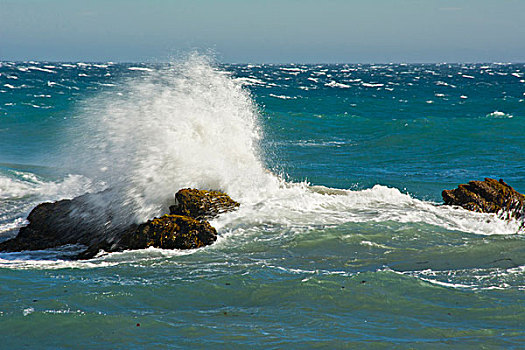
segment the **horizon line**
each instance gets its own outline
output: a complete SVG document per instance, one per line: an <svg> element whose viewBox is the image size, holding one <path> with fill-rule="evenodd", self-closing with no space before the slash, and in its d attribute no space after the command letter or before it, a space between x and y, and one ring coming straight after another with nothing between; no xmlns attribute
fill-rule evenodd
<svg viewBox="0 0 525 350"><path fill-rule="evenodd" d="M443 65L450 64L454 65L465 64L485 64L502 65L525 64L525 61L511 61L507 62L501 61L443 61L421 62L400 61L382 62L345 62L341 61L333 62L254 62L226 62L215 60L214 63L222 64L241 65L342 65L346 64L357 65L401 65L405 64L422 65L428 64L435 65ZM80 63L97 64L101 63L110 64L167 64L179 61L178 59L172 60L146 60L142 61L124 60L66 60L62 61L58 60L39 60L35 59L25 60L8 60L0 59L0 63Z"/></svg>

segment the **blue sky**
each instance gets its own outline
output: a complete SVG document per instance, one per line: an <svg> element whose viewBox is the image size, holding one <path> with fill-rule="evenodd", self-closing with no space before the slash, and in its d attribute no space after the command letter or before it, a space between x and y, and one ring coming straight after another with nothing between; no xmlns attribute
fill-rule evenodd
<svg viewBox="0 0 525 350"><path fill-rule="evenodd" d="M144 0L0 0L0 60L101 61L166 61L171 57L196 49L202 51L212 50L219 61L236 63L257 62L279 63L382 62L525 62L525 0L318 0L221 0Z"/></svg>

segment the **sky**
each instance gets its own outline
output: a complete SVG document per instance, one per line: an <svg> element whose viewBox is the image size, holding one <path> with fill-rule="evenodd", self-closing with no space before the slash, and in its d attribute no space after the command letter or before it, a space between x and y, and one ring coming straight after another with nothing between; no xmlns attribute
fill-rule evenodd
<svg viewBox="0 0 525 350"><path fill-rule="evenodd" d="M13 0L0 0L0 60L152 62L164 62L190 51L211 52L219 62L238 63L316 63L461 62L525 62L525 0L281 0Z"/></svg>

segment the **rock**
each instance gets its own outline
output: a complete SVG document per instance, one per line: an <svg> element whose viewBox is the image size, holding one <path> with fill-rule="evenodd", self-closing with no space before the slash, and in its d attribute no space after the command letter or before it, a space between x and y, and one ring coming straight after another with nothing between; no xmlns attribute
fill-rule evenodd
<svg viewBox="0 0 525 350"><path fill-rule="evenodd" d="M137 226L131 227L120 235L112 244L104 241L90 247L75 258L81 259L88 259L93 257L101 251L112 252L153 247L167 249L192 249L202 247L211 244L217 240L217 231L206 221L200 221L187 216L171 215L165 215L159 218L155 218Z"/></svg>
<svg viewBox="0 0 525 350"><path fill-rule="evenodd" d="M507 219L513 218L519 220L525 218L525 196L516 191L502 180L497 180L486 177L484 181L471 181L467 184L460 184L457 189L443 191L442 196L446 205L457 205L471 211L487 213L496 213L500 214Z"/></svg>
<svg viewBox="0 0 525 350"><path fill-rule="evenodd" d="M190 249L202 247L211 244L217 240L217 232L208 222L195 219L187 216L173 215L165 215L159 218L156 218L138 226L138 228L131 234L127 235L121 240L128 249L138 249L148 247L155 247L167 249Z"/></svg>
<svg viewBox="0 0 525 350"><path fill-rule="evenodd" d="M152 247L168 249L192 249L211 244L217 240L217 231L204 218L214 217L220 213L237 208L239 204L223 193L214 191L203 191L191 189L184 189L176 193L177 205L170 207L172 214L153 219L139 225L131 222L130 218L119 221L115 218L123 216L116 214L111 208L123 209L116 203L106 204L118 198L109 190L93 194L87 194L68 200L40 204L32 210L28 217L29 224L21 228L17 236L0 244L0 251L42 250L70 244L86 246L86 250L74 258L83 259L93 258L100 250L111 252Z"/></svg>
<svg viewBox="0 0 525 350"><path fill-rule="evenodd" d="M210 219L222 213L234 210L241 204L231 199L227 194L217 191L211 191L192 189L181 189L175 194L176 205L170 207L170 214L175 215L189 216L198 219Z"/></svg>
<svg viewBox="0 0 525 350"><path fill-rule="evenodd" d="M95 194L86 194L72 199L61 200L56 202L39 204L30 213L27 219L30 224L21 228L17 236L10 240L0 243L0 251L39 250L58 247L63 245L72 244L88 246L95 245L105 240L109 241L130 226L115 223L112 219L114 215L107 207L101 206L110 194L108 190Z"/></svg>

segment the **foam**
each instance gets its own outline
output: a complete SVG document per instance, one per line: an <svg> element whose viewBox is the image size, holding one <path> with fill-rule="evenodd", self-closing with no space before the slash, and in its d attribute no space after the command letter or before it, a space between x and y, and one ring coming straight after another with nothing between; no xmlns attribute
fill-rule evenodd
<svg viewBox="0 0 525 350"><path fill-rule="evenodd" d="M33 66L29 66L31 67L28 67L28 69L33 70L49 73L56 74L56 72L50 69L42 68Z"/></svg>
<svg viewBox="0 0 525 350"><path fill-rule="evenodd" d="M372 188L359 191L334 189L321 186L309 186L305 183L297 184L284 183L281 188L252 203L244 203L238 211L227 214L212 223L219 229L234 229L239 223L256 225L262 223L287 227L300 231L311 226L339 225L344 223L377 222L423 223L441 227L451 230L483 235L505 234L514 234L519 231L521 223L516 221L507 221L499 219L495 214L487 214L475 213L459 208L448 206L442 206L412 198L410 195L401 193L398 189L377 185Z"/></svg>
<svg viewBox="0 0 525 350"><path fill-rule="evenodd" d="M154 70L149 68L143 67L129 67L128 70L134 71L138 71L153 72Z"/></svg>
<svg viewBox="0 0 525 350"><path fill-rule="evenodd" d="M137 222L162 214L178 189L185 187L225 190L233 197L241 201L250 196L259 196L266 188L279 186L279 180L265 169L259 157L258 144L261 137L261 131L258 124L258 112L247 91L242 88L242 83L216 68L207 58L193 55L188 60L171 65L130 80L122 85L121 95L101 94L91 100L85 101L82 112L78 117L80 124L77 129L72 129L70 137L75 140L78 148L67 161L87 176L115 188L125 197L118 201L123 207L122 214L132 212Z"/></svg>
<svg viewBox="0 0 525 350"><path fill-rule="evenodd" d="M296 97L292 97L284 95L281 95L269 94L269 96L280 99L287 100L292 99L296 99Z"/></svg>
<svg viewBox="0 0 525 350"><path fill-rule="evenodd" d="M252 78L242 77L240 78L236 78L235 80L243 85L255 86L259 85L263 85L267 84L263 81L258 79Z"/></svg>
<svg viewBox="0 0 525 350"><path fill-rule="evenodd" d="M205 57L193 55L184 61L146 72L121 83L109 92L103 92L84 101L74 119L78 123L67 132L71 142L67 145L70 155L63 161L82 175L71 175L58 182L47 182L29 173L13 173L9 176L0 177L0 198L17 199L32 195L30 202L74 196L86 191L94 191L102 186L115 188L116 198L107 201L121 218L141 222L164 213L178 189L186 187L223 190L242 204L238 211L225 214L211 222L221 235L242 235L246 228L271 227L287 228L287 232L304 232L314 227L327 227L350 223L377 222L422 223L451 230L481 235L514 234L519 230L520 222L499 220L494 214L481 214L419 200L394 188L378 185L360 191L311 186L307 183L290 183L265 168L259 145L263 135L258 123L259 113L248 91L243 88L243 82L220 70ZM5 231L21 224L19 213L3 220ZM304 146L341 147L340 141L308 142ZM104 262L126 260L130 253L106 256ZM10 262L24 260L23 255L0 257ZM156 251L148 251L146 255L167 253ZM66 266L61 263L54 263L49 266Z"/></svg>
<svg viewBox="0 0 525 350"><path fill-rule="evenodd" d="M435 285L448 288L475 290L496 290L519 289L524 289L520 282L521 276L525 270L525 265L512 268L495 268L497 267L481 268L458 269L450 270L436 270L430 269L411 271L404 271L402 272L392 271L400 274L410 276Z"/></svg>
<svg viewBox="0 0 525 350"><path fill-rule="evenodd" d="M325 86L335 88L350 88L350 85L339 83L335 81L330 81L330 82L325 84Z"/></svg>
<svg viewBox="0 0 525 350"><path fill-rule="evenodd" d="M86 192L97 190L90 180L80 175L69 175L58 181L46 181L34 174L28 172L14 171L9 171L5 174L0 174L0 233L12 232L26 223L25 218L29 210L41 202L54 201L59 199L70 198L80 195Z"/></svg>
<svg viewBox="0 0 525 350"><path fill-rule="evenodd" d="M499 111L495 111L486 115L486 117L493 118L497 118L508 119L513 118L513 115L509 114Z"/></svg>

